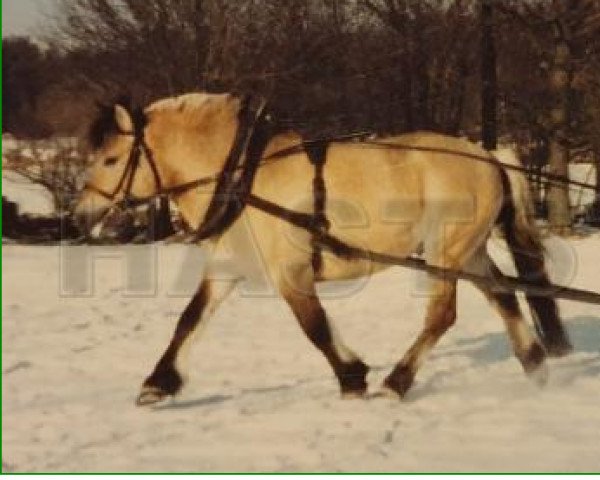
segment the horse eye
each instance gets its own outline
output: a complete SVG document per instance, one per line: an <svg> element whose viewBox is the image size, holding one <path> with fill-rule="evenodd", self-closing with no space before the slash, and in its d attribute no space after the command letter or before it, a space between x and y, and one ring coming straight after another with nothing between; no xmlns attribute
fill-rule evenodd
<svg viewBox="0 0 600 480"><path fill-rule="evenodd" d="M118 159L117 157L109 157L104 161L104 165L107 166L113 166L117 163Z"/></svg>

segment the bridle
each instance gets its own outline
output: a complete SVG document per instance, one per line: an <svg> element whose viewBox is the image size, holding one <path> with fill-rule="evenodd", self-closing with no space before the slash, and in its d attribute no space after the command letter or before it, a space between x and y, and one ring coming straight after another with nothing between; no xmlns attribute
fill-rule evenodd
<svg viewBox="0 0 600 480"><path fill-rule="evenodd" d="M143 131L143 126L132 132L120 131L117 134L125 136L132 136L134 139L127 162L119 181L112 192L108 192L96 186L90 182L86 183L84 189L98 194L115 205L127 209L147 202L149 198L145 198L135 197L132 193L133 184L138 170L140 166L142 153L144 153L153 175L156 192L152 197L159 197L165 194L164 188L154 156L152 151L146 143ZM119 196L122 191L124 197L117 202L114 202Z"/></svg>
<svg viewBox="0 0 600 480"><path fill-rule="evenodd" d="M128 212L139 206L147 204L157 199L167 199L172 195L181 194L201 186L216 183L216 189L201 225L194 235L196 241L221 233L235 221L243 209L243 198L250 193L256 170L261 162L264 149L274 132L271 120L265 109L266 103L264 99L247 96L243 98L238 118L239 123L232 146L222 170L218 173L170 187L164 187L154 154L146 142L144 132L145 122L134 122L134 131L118 131L118 135L133 136L133 142L125 168L115 188L111 191L107 191L89 182L84 186L84 190L94 192L110 202L112 209ZM148 163L154 179L155 192L148 196L136 196L132 192L134 182L141 163L142 153Z"/></svg>

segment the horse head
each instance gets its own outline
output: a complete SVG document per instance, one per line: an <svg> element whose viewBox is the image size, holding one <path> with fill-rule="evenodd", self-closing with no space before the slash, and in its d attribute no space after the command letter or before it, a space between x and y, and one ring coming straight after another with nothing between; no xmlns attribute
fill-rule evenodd
<svg viewBox="0 0 600 480"><path fill-rule="evenodd" d="M238 127L238 115L242 103L238 98L228 95L195 93L155 102L145 109L133 109L124 100L101 108L89 131L89 143L91 147L91 162L87 172L87 181L75 209L78 224L87 231L101 221L112 208L155 197L174 187L198 178L216 176L224 166ZM207 185L175 195L175 200L191 199L182 205L182 214L192 228L196 228L203 217L215 184Z"/></svg>

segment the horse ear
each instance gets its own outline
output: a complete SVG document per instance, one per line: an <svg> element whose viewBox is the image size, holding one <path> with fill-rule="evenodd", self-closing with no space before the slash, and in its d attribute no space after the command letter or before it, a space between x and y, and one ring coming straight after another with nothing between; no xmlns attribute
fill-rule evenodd
<svg viewBox="0 0 600 480"><path fill-rule="evenodd" d="M121 132L126 132L130 133L134 132L134 125L133 120L127 109L122 106L118 104L114 106L115 120L118 127Z"/></svg>

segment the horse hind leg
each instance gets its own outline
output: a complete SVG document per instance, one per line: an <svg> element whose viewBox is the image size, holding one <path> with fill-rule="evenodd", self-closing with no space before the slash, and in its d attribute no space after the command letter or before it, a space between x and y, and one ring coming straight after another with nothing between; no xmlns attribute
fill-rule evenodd
<svg viewBox="0 0 600 480"><path fill-rule="evenodd" d="M513 205L507 205L501 214L501 228L512 256L518 273L520 277L538 286L545 287L551 286L546 270L543 247L534 226L523 220L519 220ZM549 355L557 357L563 356L571 352L573 348L560 318L557 304L555 299L549 296L541 296L526 294L526 299L529 305L535 326L543 343Z"/></svg>
<svg viewBox="0 0 600 480"><path fill-rule="evenodd" d="M476 284L491 304L498 312L503 320L513 348L515 355L522 365L524 370L536 383L543 385L547 379L547 368L545 363L546 351L529 327L523 317L517 298L514 293L496 292L488 287ZM494 278L500 278L501 272L483 248L470 263L468 270L473 273Z"/></svg>
<svg viewBox="0 0 600 480"><path fill-rule="evenodd" d="M539 296L526 294L526 299L530 307L531 314L538 333L549 355L556 357L564 356L572 351L572 347L566 331L560 319L556 300L549 296ZM550 282L545 270L543 253L537 246L524 249L522 245L509 240L509 244L518 273L521 277L531 281L535 284L544 287L550 287Z"/></svg>
<svg viewBox="0 0 600 480"><path fill-rule="evenodd" d="M301 328L313 345L321 351L331 366L338 380L343 397L363 396L367 390L366 376L369 370L368 366L361 361L350 349L345 346L338 333L330 323L316 293L312 278L307 278L311 275L304 275L305 279L301 286L288 286L280 288L283 297L289 305L298 321Z"/></svg>

